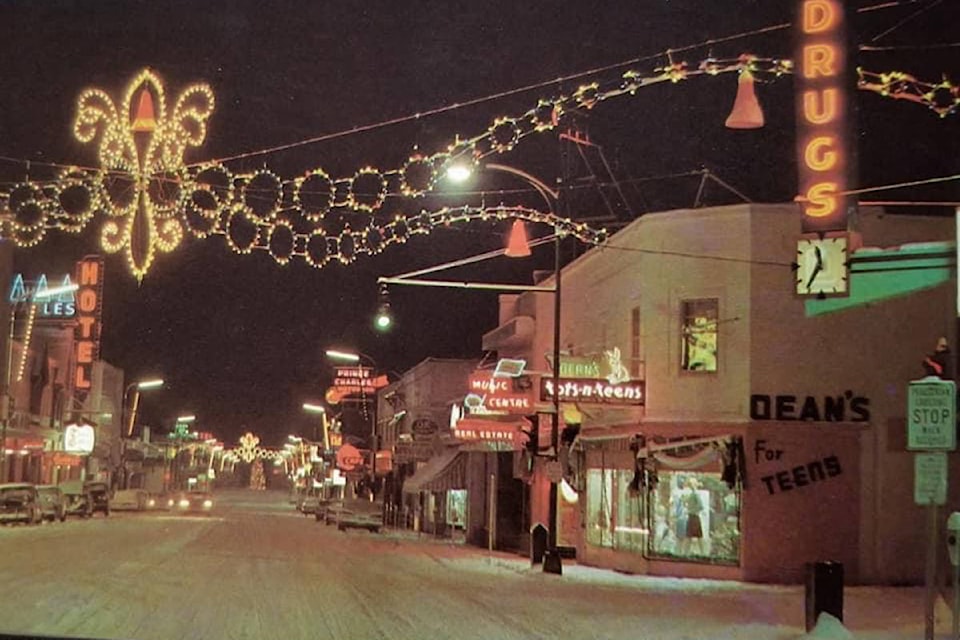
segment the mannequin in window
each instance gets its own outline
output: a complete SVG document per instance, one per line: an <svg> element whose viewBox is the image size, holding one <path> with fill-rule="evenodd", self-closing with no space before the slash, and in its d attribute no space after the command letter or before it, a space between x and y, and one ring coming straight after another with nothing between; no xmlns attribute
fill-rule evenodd
<svg viewBox="0 0 960 640"><path fill-rule="evenodd" d="M704 555L701 516L705 507L702 499L698 492L699 484L695 476L688 479L689 489L684 498L685 505L687 513L685 550L692 555Z"/></svg>

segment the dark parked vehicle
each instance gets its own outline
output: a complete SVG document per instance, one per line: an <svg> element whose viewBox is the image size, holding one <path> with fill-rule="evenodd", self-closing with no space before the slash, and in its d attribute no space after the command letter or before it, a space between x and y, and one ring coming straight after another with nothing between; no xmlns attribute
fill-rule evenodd
<svg viewBox="0 0 960 640"><path fill-rule="evenodd" d="M379 502L373 502L360 498L330 501L324 511L324 521L328 524L336 524L340 532L352 528L365 529L373 533L379 533L383 525L383 505ZM317 516L318 522L321 517Z"/></svg>
<svg viewBox="0 0 960 640"><path fill-rule="evenodd" d="M42 485L37 488L38 492L41 511L43 519L53 522L58 520L62 522L66 520L67 510L67 502L66 497L60 487L53 485Z"/></svg>
<svg viewBox="0 0 960 640"><path fill-rule="evenodd" d="M101 512L108 517L110 513L110 506L109 502L110 496L109 486L105 482L95 481L71 481L60 485L67 498L67 515L77 515L83 517L90 517L97 512Z"/></svg>
<svg viewBox="0 0 960 640"><path fill-rule="evenodd" d="M42 516L37 486L27 483L9 483L0 485L0 522L4 523L19 522L24 522L28 524L37 524L41 522Z"/></svg>

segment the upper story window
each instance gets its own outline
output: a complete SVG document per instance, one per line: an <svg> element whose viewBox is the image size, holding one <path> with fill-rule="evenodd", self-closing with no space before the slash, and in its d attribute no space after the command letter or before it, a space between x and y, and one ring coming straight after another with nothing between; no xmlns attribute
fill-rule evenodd
<svg viewBox="0 0 960 640"><path fill-rule="evenodd" d="M681 369L685 371L700 371L713 372L717 371L718 359L718 299L698 299L682 301L682 344Z"/></svg>

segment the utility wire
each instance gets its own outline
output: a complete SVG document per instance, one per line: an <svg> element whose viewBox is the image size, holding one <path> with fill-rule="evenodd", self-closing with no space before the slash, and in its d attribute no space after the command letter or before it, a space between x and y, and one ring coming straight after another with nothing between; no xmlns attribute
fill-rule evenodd
<svg viewBox="0 0 960 640"><path fill-rule="evenodd" d="M905 24L934 7L942 3L943 0L933 0L929 5L922 7L894 25L886 30L875 36L871 40L872 43L891 33Z"/></svg>

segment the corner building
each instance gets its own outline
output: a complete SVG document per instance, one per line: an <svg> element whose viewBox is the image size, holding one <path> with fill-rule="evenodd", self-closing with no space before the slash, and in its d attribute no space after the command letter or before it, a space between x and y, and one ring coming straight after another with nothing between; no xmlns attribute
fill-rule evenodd
<svg viewBox="0 0 960 640"><path fill-rule="evenodd" d="M914 503L914 454L906 450L907 383L925 376L921 363L941 335L956 345L956 268L953 218L888 215L879 210L861 209L851 239L849 295L819 299L797 296L794 267L802 218L797 205L743 205L647 214L565 267L562 273L561 378L574 369L578 378L616 379L643 386L645 397L640 405L587 397L561 404L566 434L577 433L560 451L565 483L558 499L559 543L575 545L578 562L637 573L787 583L803 582L806 563L827 560L844 563L847 583L923 583L926 509ZM539 363L552 351L552 295L533 292L501 298L500 325L484 337L484 348ZM531 514L544 522L548 511L544 459L537 458L531 482ZM960 509L960 495L953 487L940 514ZM950 479L960 473L957 454L948 454Z"/></svg>

